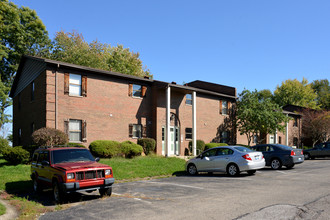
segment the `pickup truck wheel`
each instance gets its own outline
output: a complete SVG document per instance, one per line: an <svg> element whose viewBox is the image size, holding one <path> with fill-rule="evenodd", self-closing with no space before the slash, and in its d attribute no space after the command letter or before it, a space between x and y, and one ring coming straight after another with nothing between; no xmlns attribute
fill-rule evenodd
<svg viewBox="0 0 330 220"><path fill-rule="evenodd" d="M102 197L107 196L111 196L112 192L112 187L108 188L102 189L99 189L99 192Z"/></svg>
<svg viewBox="0 0 330 220"><path fill-rule="evenodd" d="M33 179L33 188L34 192L38 193L42 191L42 189L35 176Z"/></svg>
<svg viewBox="0 0 330 220"><path fill-rule="evenodd" d="M55 202L60 204L60 203L64 202L65 198L65 195L61 190L59 186L59 184L56 180L54 183L53 181L53 193Z"/></svg>

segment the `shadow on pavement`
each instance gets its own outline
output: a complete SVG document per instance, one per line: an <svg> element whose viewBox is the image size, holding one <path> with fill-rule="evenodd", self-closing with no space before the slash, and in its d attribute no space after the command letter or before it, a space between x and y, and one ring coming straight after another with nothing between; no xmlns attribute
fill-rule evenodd
<svg viewBox="0 0 330 220"><path fill-rule="evenodd" d="M6 192L16 197L27 199L27 200L39 203L43 205L44 206L52 206L56 205L55 201L53 199L53 191L50 189L45 189L41 192L36 194L33 190L33 186L32 181L17 181L15 182L10 182L6 183L5 188L6 186ZM67 195L67 199L64 203L64 204L81 202L88 201L100 198L101 196L97 193L99 192L95 191L91 193L71 193Z"/></svg>

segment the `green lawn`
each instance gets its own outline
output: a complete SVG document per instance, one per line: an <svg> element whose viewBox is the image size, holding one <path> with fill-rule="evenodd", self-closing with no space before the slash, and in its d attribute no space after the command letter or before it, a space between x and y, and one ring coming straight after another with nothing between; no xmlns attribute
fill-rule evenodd
<svg viewBox="0 0 330 220"><path fill-rule="evenodd" d="M9 195L13 204L21 209L21 215L18 219L33 219L41 213L49 211L49 209L38 202L38 196L35 196L31 193L32 189L32 182L30 178L30 165L9 165L0 155L0 194L4 189ZM165 177L179 174L183 172L185 161L177 158L168 158L157 156L146 156L144 157L138 157L131 159L119 158L105 159L101 159L100 163L108 164L113 168L114 178L118 181L133 181L136 179L152 177ZM0 207L0 216L1 214L1 205Z"/></svg>
<svg viewBox="0 0 330 220"><path fill-rule="evenodd" d="M0 203L0 216L6 213L6 209L5 206Z"/></svg>

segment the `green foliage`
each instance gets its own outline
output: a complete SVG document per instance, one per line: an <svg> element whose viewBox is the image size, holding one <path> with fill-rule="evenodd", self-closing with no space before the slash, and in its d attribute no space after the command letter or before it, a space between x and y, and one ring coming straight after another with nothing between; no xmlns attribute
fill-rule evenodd
<svg viewBox="0 0 330 220"><path fill-rule="evenodd" d="M49 146L64 145L68 143L68 135L61 131L57 129L44 127L33 132L32 137L33 142L38 146Z"/></svg>
<svg viewBox="0 0 330 220"><path fill-rule="evenodd" d="M215 147L222 146L228 146L228 144L226 143L209 143L205 144L205 146L204 151Z"/></svg>
<svg viewBox="0 0 330 220"><path fill-rule="evenodd" d="M314 80L311 84L311 86L316 93L317 95L317 104L323 109L330 110L330 85L328 79L324 79L322 80Z"/></svg>
<svg viewBox="0 0 330 220"><path fill-rule="evenodd" d="M6 212L6 208L1 202L0 204L0 216L5 214Z"/></svg>
<svg viewBox="0 0 330 220"><path fill-rule="evenodd" d="M291 80L287 80L284 82L282 82L281 86L277 86L276 90L274 92L274 100L278 105L282 107L288 104L290 104L309 108L316 109L319 107L315 100L316 100L317 96L317 95L312 88L311 84L308 84L308 81L304 78L300 83L297 79Z"/></svg>
<svg viewBox="0 0 330 220"><path fill-rule="evenodd" d="M6 0L0 0L0 61L0 107L0 130L4 124L10 121L10 116L4 112L6 108L12 105L12 101L8 96L15 74L17 70L21 55L26 54L34 55L38 54L41 55L48 51L50 46L50 41L45 27L37 15L35 11L25 7L18 8L15 4Z"/></svg>
<svg viewBox="0 0 330 220"><path fill-rule="evenodd" d="M23 146L23 149L29 152L30 156L30 158L32 158L34 151L40 147L36 145L26 145L28 146Z"/></svg>
<svg viewBox="0 0 330 220"><path fill-rule="evenodd" d="M5 139L0 137L0 154L2 154L2 151L9 147L9 143L8 140Z"/></svg>
<svg viewBox="0 0 330 220"><path fill-rule="evenodd" d="M143 149L143 152L146 154L144 155L149 155L150 152L154 152L156 145L156 141L154 139L150 138L140 138L142 139L138 139L137 144L141 145Z"/></svg>
<svg viewBox="0 0 330 220"><path fill-rule="evenodd" d="M24 150L21 146L16 146L18 147L9 147L3 150L2 154L3 154L4 159L10 163L15 165L18 164L25 164L29 162L30 160L30 155L28 151Z"/></svg>
<svg viewBox="0 0 330 220"><path fill-rule="evenodd" d="M143 150L142 146L134 143L130 141L125 141L121 143L121 151L125 156L127 158L131 158L136 156L140 156L143 151Z"/></svg>
<svg viewBox="0 0 330 220"><path fill-rule="evenodd" d="M120 143L116 141L104 140L95 140L97 141L93 141L90 145L89 148L92 154L97 157L106 158L111 158L115 156L117 156L121 153L120 148Z"/></svg>
<svg viewBox="0 0 330 220"><path fill-rule="evenodd" d="M68 143L67 142L66 147L74 147L85 148L85 146L81 144L77 143Z"/></svg>
<svg viewBox="0 0 330 220"><path fill-rule="evenodd" d="M276 130L280 131L284 131L284 122L286 122L290 119L282 113L282 109L269 98L261 98L260 100L260 95L257 90L251 92L248 90L244 90L240 95L239 99L237 103L236 113L237 125L241 135L244 134L247 136L249 146L252 139L253 135L257 135L259 137L258 140L261 141L261 134L271 134L276 132Z"/></svg>
<svg viewBox="0 0 330 220"><path fill-rule="evenodd" d="M144 67L139 57L139 53L131 52L128 48L124 48L122 45L118 45L115 47L113 47L108 44L104 44L97 41L94 41L90 43L86 42L81 34L75 32L67 33L61 31L56 33L55 39L53 42L54 50L46 56L50 59L91 67L105 70L109 71L113 71L125 74L138 76L142 77L147 76L151 76L149 70Z"/></svg>
<svg viewBox="0 0 330 220"><path fill-rule="evenodd" d="M205 142L202 140L196 140L196 150L197 154L203 151L204 151L205 146ZM192 140L191 142L190 140L188 145L190 153L192 153Z"/></svg>
<svg viewBox="0 0 330 220"><path fill-rule="evenodd" d="M158 156L152 155L154 156L145 156L135 157L131 159L127 159L119 157L108 159L101 159L100 163L106 164L112 167L114 171L114 178L117 180L141 178L163 176L172 176L178 173L178 174L184 172L185 168L185 160L173 157L166 157Z"/></svg>

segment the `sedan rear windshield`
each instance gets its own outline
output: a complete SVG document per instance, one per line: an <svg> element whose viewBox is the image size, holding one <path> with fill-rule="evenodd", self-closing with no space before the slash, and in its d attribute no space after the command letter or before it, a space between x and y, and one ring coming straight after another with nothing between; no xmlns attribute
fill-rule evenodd
<svg viewBox="0 0 330 220"><path fill-rule="evenodd" d="M245 147L239 146L234 147L235 149L241 152L256 152L253 150Z"/></svg>
<svg viewBox="0 0 330 220"><path fill-rule="evenodd" d="M276 146L277 146L284 150L292 150L292 147L284 145L277 144Z"/></svg>
<svg viewBox="0 0 330 220"><path fill-rule="evenodd" d="M70 162L78 162L91 161L95 161L94 157L91 154L88 150L84 149L72 149L68 150L66 149L64 150L56 150L52 152L53 154L52 153L53 164L65 163Z"/></svg>

